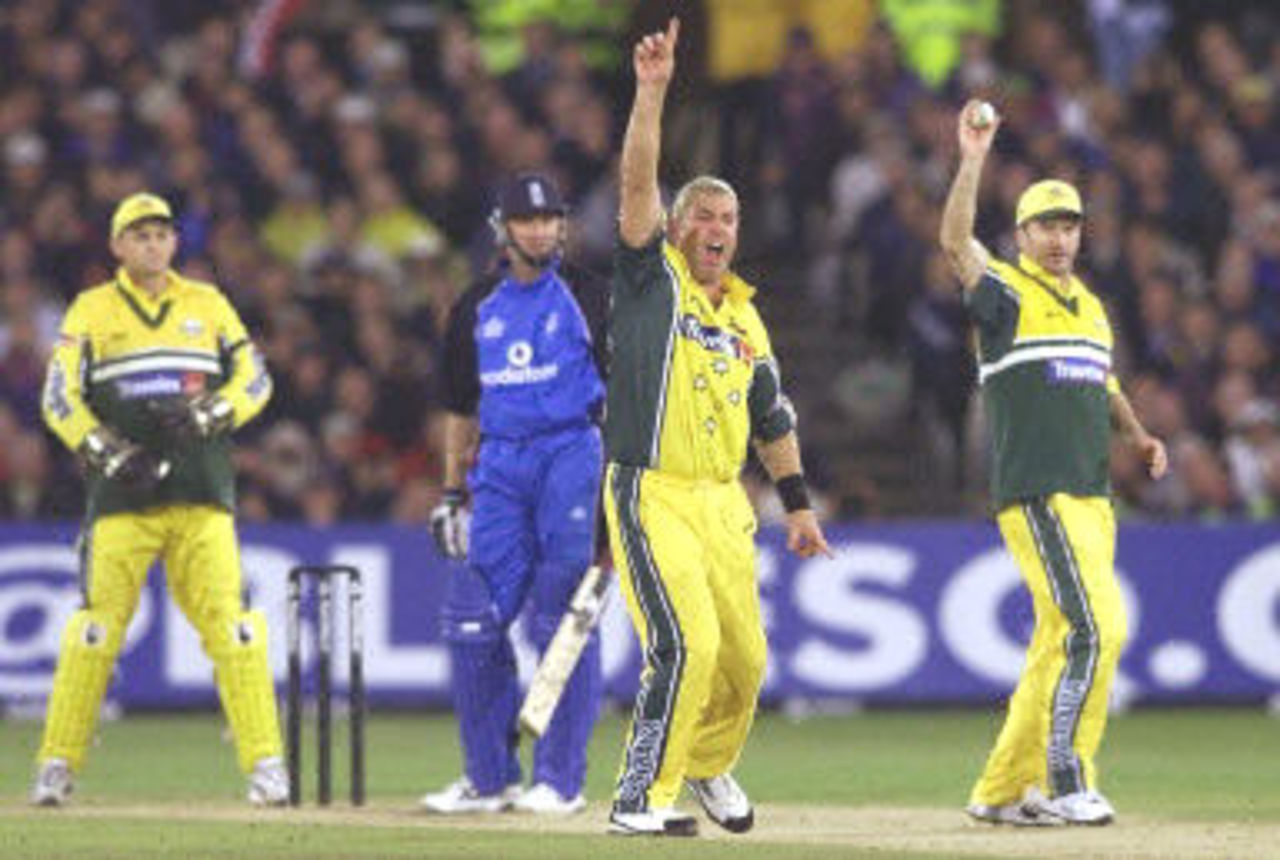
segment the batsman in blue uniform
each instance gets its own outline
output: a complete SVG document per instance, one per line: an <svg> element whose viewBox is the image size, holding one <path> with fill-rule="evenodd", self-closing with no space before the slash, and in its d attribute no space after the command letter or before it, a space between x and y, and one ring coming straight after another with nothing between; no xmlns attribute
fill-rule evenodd
<svg viewBox="0 0 1280 860"><path fill-rule="evenodd" d="M453 308L446 335L443 371L445 408L445 498L432 515L432 533L443 554L469 564L456 566L443 613L443 632L452 662L452 690L465 760L465 775L443 790L421 798L424 809L443 814L498 812L510 810L570 814L585 807L586 746L598 714L602 683L598 636L593 634L546 732L534 749L532 786L524 792L517 753L520 694L509 628L528 601L532 606L530 630L540 652L546 649L594 555L602 455L599 415L604 393L602 378L607 291L601 280L561 263L566 236L566 208L555 185L544 176L525 172L503 184L492 221L503 257L496 274L471 287Z"/></svg>

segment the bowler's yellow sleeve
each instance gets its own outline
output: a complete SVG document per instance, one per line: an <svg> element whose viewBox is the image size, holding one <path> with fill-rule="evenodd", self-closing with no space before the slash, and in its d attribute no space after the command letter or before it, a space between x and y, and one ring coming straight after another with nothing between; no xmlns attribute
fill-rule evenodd
<svg viewBox="0 0 1280 860"><path fill-rule="evenodd" d="M82 300L77 299L66 313L48 364L42 400L42 413L47 426L73 451L78 449L90 431L101 423L89 408L85 399L84 385L92 349L88 328L90 316Z"/></svg>
<svg viewBox="0 0 1280 860"><path fill-rule="evenodd" d="M1105 387L1109 395L1121 394L1121 387L1117 377L1112 373L1108 373L1106 379Z"/></svg>
<svg viewBox="0 0 1280 860"><path fill-rule="evenodd" d="M233 427L239 428L260 413L271 397L273 385L263 356L253 344L241 319L228 300L220 294L217 309L216 328L221 346L229 357L231 371L227 380L219 392L233 407Z"/></svg>

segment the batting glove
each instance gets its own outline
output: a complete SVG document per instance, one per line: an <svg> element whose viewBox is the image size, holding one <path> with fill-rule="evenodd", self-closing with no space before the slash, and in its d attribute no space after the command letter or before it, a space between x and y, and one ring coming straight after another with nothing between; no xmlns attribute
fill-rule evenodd
<svg viewBox="0 0 1280 860"><path fill-rule="evenodd" d="M231 431L233 423L233 409L230 402L217 393L205 393L189 397L169 398L151 401L151 407L168 433L175 438L204 440Z"/></svg>
<svg viewBox="0 0 1280 860"><path fill-rule="evenodd" d="M120 436L106 426L100 426L90 432L80 446L79 453L88 466L108 480L139 489L148 490L168 475L170 468L169 462L149 452L140 446Z"/></svg>
<svg viewBox="0 0 1280 860"><path fill-rule="evenodd" d="M462 560L466 558L468 546L470 514L466 507L466 495L465 490L458 488L444 490L442 502L431 512L430 523L433 538L441 554L452 560Z"/></svg>

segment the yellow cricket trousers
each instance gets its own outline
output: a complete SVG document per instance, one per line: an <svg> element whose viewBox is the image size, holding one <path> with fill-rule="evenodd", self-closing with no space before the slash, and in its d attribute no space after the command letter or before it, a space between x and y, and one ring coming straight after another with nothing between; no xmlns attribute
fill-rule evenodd
<svg viewBox="0 0 1280 860"><path fill-rule="evenodd" d="M971 803L997 805L1015 803L1033 784L1052 798L1095 787L1095 757L1105 728L1109 693L1127 632L1124 605L1114 572L1115 522L1110 500L1103 497L1076 497L1056 493L1005 507L996 517L1006 545L1016 562L1034 600L1035 626L1021 678L1010 702L1006 721L971 796Z"/></svg>
<svg viewBox="0 0 1280 860"><path fill-rule="evenodd" d="M167 505L136 513L111 514L97 518L87 532L82 573L85 604L69 621L63 635L38 761L61 757L76 771L82 765L107 685L149 570L158 556L163 559L170 593L182 612L199 633L204 650L214 664L218 692L235 739L240 769L248 771L258 759L281 755L278 718L267 656L267 627L261 611L244 612L239 549L231 513L223 509L209 506Z"/></svg>
<svg viewBox="0 0 1280 860"><path fill-rule="evenodd" d="M740 482L691 481L639 468L610 464L606 478L605 507L614 559L628 607L644 651L645 664L615 796L615 808L623 813L673 805L685 778L707 778L731 771L747 738L764 674L767 652L755 572L755 516Z"/></svg>

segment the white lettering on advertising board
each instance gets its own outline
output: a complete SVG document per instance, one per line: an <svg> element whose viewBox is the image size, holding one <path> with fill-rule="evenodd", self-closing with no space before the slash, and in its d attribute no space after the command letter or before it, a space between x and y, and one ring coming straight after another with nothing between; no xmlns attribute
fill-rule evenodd
<svg viewBox="0 0 1280 860"><path fill-rule="evenodd" d="M843 647L818 634L806 639L793 652L790 669L801 681L836 692L860 692L897 683L908 677L926 657L929 637L926 624L914 607L880 594L858 589L863 584L890 588L905 586L913 575L917 563L912 551L886 544L844 544L836 549L834 558L809 561L798 567L793 588L794 602L799 613L819 631L863 638L867 644L856 648Z"/></svg>
<svg viewBox="0 0 1280 860"><path fill-rule="evenodd" d="M760 548L761 611L767 629L779 629L778 609L787 609L788 650L772 654L766 690L787 679L838 696L859 696L894 687L921 670L935 645L967 676L1006 688L1017 682L1031 618L1009 630L1000 610L1022 587L1015 565L1001 548L987 546L949 570L924 570L917 546L883 540L844 542L835 558L800 562L790 579L782 579L775 548ZM1272 542L1239 559L1222 576L1210 620L1185 628L1161 619L1166 640L1149 644L1144 664L1129 658L1128 672L1141 674L1151 690L1140 688L1132 674L1117 676L1116 697L1123 702L1156 689L1194 693L1207 676L1213 650L1221 649L1264 690L1280 681L1280 543ZM70 544L32 539L0 545L0 700L46 695L64 621L81 605L77 556ZM366 673L371 691L394 689L438 697L450 684L447 649L434 640L429 606L411 630L405 630L406 612L396 610L391 549L374 540L336 544L328 561L355 565L364 572ZM212 670L194 631L168 598L156 605L146 588L126 638L126 654L164 618L160 681L186 693L212 690ZM293 552L255 542L243 548L243 564L251 604L264 610L270 619L272 660L277 679L284 680L284 602L287 571L301 560ZM602 649L606 679L617 679L634 668L636 645L622 596L615 590L602 623ZM1141 605L1128 577L1117 572L1128 611L1131 642L1139 632ZM522 675L528 676L535 659L522 626L514 634ZM921 602L918 579L926 574L940 586L935 607ZM338 655L345 654L345 600L338 599ZM345 660L337 659L334 675L345 681ZM309 656L312 633L309 623L303 630Z"/></svg>

